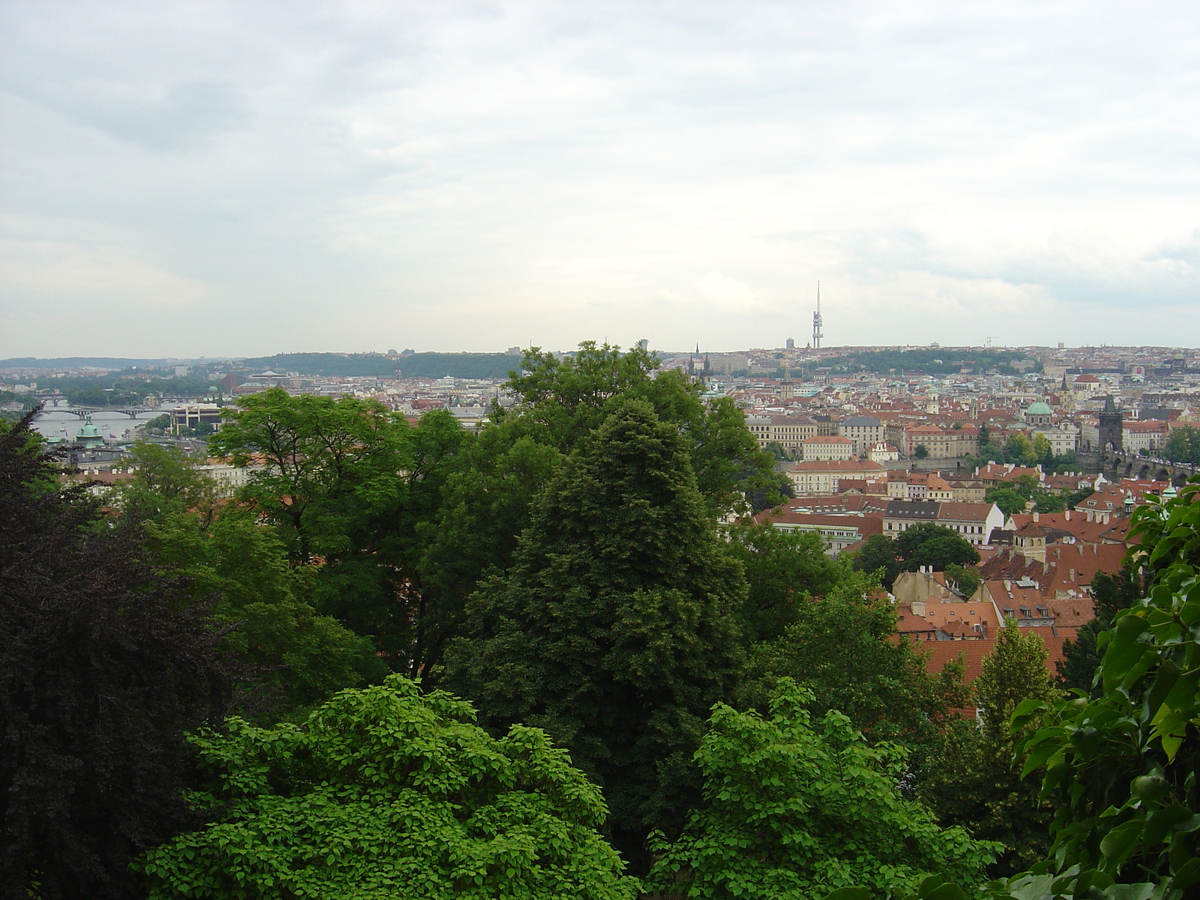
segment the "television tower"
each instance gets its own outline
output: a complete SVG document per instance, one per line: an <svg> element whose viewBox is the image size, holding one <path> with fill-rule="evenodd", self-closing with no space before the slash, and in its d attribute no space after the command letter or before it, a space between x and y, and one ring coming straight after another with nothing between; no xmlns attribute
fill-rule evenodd
<svg viewBox="0 0 1200 900"><path fill-rule="evenodd" d="M821 327L822 329L822 318L820 310L820 299L819 280L817 286L817 301L816 310L813 315L812 348L816 349L820 348L820 343L822 336Z"/></svg>

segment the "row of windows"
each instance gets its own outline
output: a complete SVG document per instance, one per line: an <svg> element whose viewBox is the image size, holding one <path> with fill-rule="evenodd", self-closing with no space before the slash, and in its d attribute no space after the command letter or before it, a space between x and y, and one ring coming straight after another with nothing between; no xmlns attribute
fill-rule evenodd
<svg viewBox="0 0 1200 900"><path fill-rule="evenodd" d="M984 534L984 526L976 525L965 525L941 522L934 522L945 527L952 528L960 533L967 534ZM894 530L904 531L916 523L900 522L899 523L887 522L886 525L887 530L893 530L893 524L896 526Z"/></svg>

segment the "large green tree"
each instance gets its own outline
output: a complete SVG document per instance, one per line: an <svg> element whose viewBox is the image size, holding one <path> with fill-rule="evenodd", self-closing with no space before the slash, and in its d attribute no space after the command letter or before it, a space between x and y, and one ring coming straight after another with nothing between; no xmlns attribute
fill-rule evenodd
<svg viewBox="0 0 1200 900"><path fill-rule="evenodd" d="M281 388L274 388L239 400L239 409L227 411L221 430L208 442L211 450L241 466L255 465L241 497L253 501L263 514L286 528L293 555L301 561L348 552L362 539L378 539L385 522L398 514L402 499L400 473L412 465L407 422L388 412L381 404L350 397L335 398L288 394Z"/></svg>
<svg viewBox="0 0 1200 900"><path fill-rule="evenodd" d="M209 824L148 852L138 865L149 881L151 900L202 896L214 900L254 897L310 898L314 900L390 900L397 897L550 900L567 897L600 900L634 900L638 883L621 874L622 862L596 831L606 816L601 794L539 730L516 725L498 740L475 725L470 705L441 692L422 694L415 683L394 674L381 686L342 692L311 714L302 727L285 724L266 730L232 718L222 732L206 732L195 738L208 779L205 792L194 795Z"/></svg>
<svg viewBox="0 0 1200 900"><path fill-rule="evenodd" d="M924 566L940 571L953 564L967 566L977 564L980 559L978 551L964 538L952 529L932 523L920 523L906 530L896 538L896 550L904 571L917 571L919 567Z"/></svg>
<svg viewBox="0 0 1200 900"><path fill-rule="evenodd" d="M146 520L184 512L192 512L204 522L212 521L221 492L216 482L197 470L195 462L189 458L177 447L138 441L130 448L127 463L134 472L134 479L116 487L114 491L116 501L126 513L139 519Z"/></svg>
<svg viewBox="0 0 1200 900"><path fill-rule="evenodd" d="M239 696L239 709L246 714L275 716L324 700L338 689L360 685L367 678L383 677L374 643L353 633L331 617L318 614L311 601L320 566L290 561L278 527L258 522L254 511L218 502L219 489L175 448L137 443L130 456L135 469L134 478L119 489L114 499L127 520L143 530L153 554L153 564L166 574L182 578L192 599L212 601L212 618L228 626L221 646L242 660L255 678Z"/></svg>
<svg viewBox="0 0 1200 900"><path fill-rule="evenodd" d="M917 795L937 813L942 823L963 826L976 837L1003 844L993 874L1004 877L1023 870L1043 858L1049 847L1048 828L1052 810L1039 800L1037 783L1021 778L1022 758L1016 757L1008 723L1017 707L1026 700L1049 701L1058 696L1046 667L1046 650L1039 635L1031 630L1022 630L1011 619L999 636L993 653L984 660L981 673L971 686L983 723L945 729L932 756L919 767Z"/></svg>
<svg viewBox="0 0 1200 900"><path fill-rule="evenodd" d="M903 562L898 555L895 540L883 534L873 534L868 537L853 556L852 565L855 570L866 573L878 575L883 586L890 590L896 577L902 570Z"/></svg>
<svg viewBox="0 0 1200 900"><path fill-rule="evenodd" d="M1173 428L1162 451L1163 457L1174 462L1182 462L1194 465L1200 464L1200 429L1190 425L1186 425L1177 428Z"/></svg>
<svg viewBox="0 0 1200 900"><path fill-rule="evenodd" d="M574 761L603 787L611 808L613 830L624 852L637 852L647 827L676 817L686 801L689 765L711 704L727 696L740 670L740 637L735 623L746 593L741 567L726 554L692 474L687 445L677 428L661 421L646 402L627 400L568 458L539 499L507 574L486 579L467 605L469 632L452 645L448 661L451 688L476 701L486 722L498 727L521 721L542 727L571 751Z"/></svg>
<svg viewBox="0 0 1200 900"><path fill-rule="evenodd" d="M752 524L733 527L728 532L730 554L742 563L748 585L747 599L740 618L743 637L749 645L776 638L802 615L803 608L812 598L823 596L833 589L845 574L845 566L829 558L820 534Z"/></svg>
<svg viewBox="0 0 1200 900"><path fill-rule="evenodd" d="M377 403L350 397L291 396L279 388L244 398L209 444L215 452L231 458L237 466L257 463L239 497L280 528L293 559L300 564L320 563L312 595L317 611L334 616L361 635L371 637L393 667L416 671L423 662L414 653L421 594L417 569L423 546L417 534L421 523L435 517L442 504L441 491L467 438L445 410L427 414L415 429Z"/></svg>
<svg viewBox="0 0 1200 900"><path fill-rule="evenodd" d="M879 897L913 892L933 872L967 883L978 882L998 845L972 839L961 827L940 828L929 809L902 796L898 783L905 776L907 750L889 743L868 744L846 716L831 710L815 721L809 710L813 695L786 681L780 685L767 718L718 704L696 759L704 777L704 803L692 813L682 834L675 840L660 840L656 847L658 858L649 880L657 895L667 898L699 897L819 898L835 887L868 886Z"/></svg>
<svg viewBox="0 0 1200 900"><path fill-rule="evenodd" d="M335 691L381 678L386 670L372 641L349 630L333 617L320 615L312 604L312 591L318 567L297 565L288 560L284 544L271 527L264 527L243 512L228 510L206 526L193 513L181 513L143 522L158 568L186 579L187 592L196 599L211 599L213 619L229 626L220 645L243 661L254 676L253 690L242 698L242 713L271 717L286 715L327 699Z"/></svg>
<svg viewBox="0 0 1200 900"><path fill-rule="evenodd" d="M681 430L699 490L715 511L725 512L743 505L742 495L759 490L777 491L778 479L772 473L773 458L761 450L745 423L745 417L730 398L720 398L707 404L701 401L701 386L679 370L659 371L658 358L636 347L624 353L612 345L583 342L576 353L560 357L533 347L524 354L521 371L512 373L507 386L517 394L520 403L510 415L525 415L544 428L542 440L566 453L602 424L611 412L627 399L638 399L649 403L661 421L672 423Z"/></svg>
<svg viewBox="0 0 1200 900"><path fill-rule="evenodd" d="M918 523L893 539L883 535L871 535L856 554L852 564L856 570L864 572L880 572L883 586L890 590L897 575L903 571L917 571L920 566L928 566L940 572L954 566L960 575L964 568L979 563L979 553L967 540L950 528L932 523Z"/></svg>
<svg viewBox="0 0 1200 900"><path fill-rule="evenodd" d="M159 577L135 528L103 521L96 501L81 489L58 490L54 462L42 452L26 418L16 428L0 431L0 894L7 897L70 898L123 898L136 894L136 882L126 868L134 855L177 832L188 819L182 796L190 765L184 732L225 713L235 675L216 648L221 637L204 608L190 602L180 586Z"/></svg>
<svg viewBox="0 0 1200 900"><path fill-rule="evenodd" d="M963 706L966 698L959 668L951 666L941 675L929 675L918 653L906 642L896 640L896 610L872 578L856 573L845 577L823 597L805 597L795 608L795 617L778 638L758 644L753 650L749 671L753 673L742 685L741 696L745 701L761 707L780 678L791 678L813 690L817 711L837 710L848 716L855 727L868 732L873 739L893 739L912 745L928 745L941 727L949 708Z"/></svg>
<svg viewBox="0 0 1200 900"><path fill-rule="evenodd" d="M1127 559L1118 573L1097 572L1092 580L1091 589L1094 606L1094 618L1079 629L1074 640L1063 641L1063 658L1057 662L1057 673L1061 687L1075 689L1098 696L1100 687L1094 678L1102 655L1098 639L1101 634L1109 630L1117 613L1131 606L1143 595L1142 580L1132 560Z"/></svg>
<svg viewBox="0 0 1200 900"><path fill-rule="evenodd" d="M417 525L422 548L418 568L420 585L415 656L423 663L426 682L436 681L442 671L442 660L447 642L463 630L466 600L486 573L502 573L511 565L521 532L528 526L534 499L552 479L563 457L557 449L539 441L530 433L538 430L528 422L512 416L483 429L477 439L467 444L446 477L441 506L437 513Z"/></svg>
<svg viewBox="0 0 1200 900"><path fill-rule="evenodd" d="M1107 896L1183 900L1194 895L1200 882L1200 655L1196 625L1200 620L1200 502L1200 482L1193 481L1182 489L1178 498L1137 511L1131 535L1141 542L1137 558L1151 578L1148 595L1115 615L1111 629L1100 636L1099 696L1021 704L1013 718L1014 731L1042 725L1019 745L1027 774L1045 767L1041 797L1055 806L1050 857L1032 870L994 888L990 896L1007 898Z"/></svg>

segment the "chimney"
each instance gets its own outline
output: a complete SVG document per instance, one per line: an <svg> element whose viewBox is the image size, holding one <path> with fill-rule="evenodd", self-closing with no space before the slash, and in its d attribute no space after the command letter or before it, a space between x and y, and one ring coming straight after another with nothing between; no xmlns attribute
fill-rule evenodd
<svg viewBox="0 0 1200 900"><path fill-rule="evenodd" d="M1066 521L1070 521L1071 517L1071 511L1072 510L1068 509L1065 512L1065 519Z"/></svg>

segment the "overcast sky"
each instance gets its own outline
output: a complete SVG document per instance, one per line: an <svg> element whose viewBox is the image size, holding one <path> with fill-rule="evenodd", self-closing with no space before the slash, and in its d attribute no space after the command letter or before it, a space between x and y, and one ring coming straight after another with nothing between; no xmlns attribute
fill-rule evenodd
<svg viewBox="0 0 1200 900"><path fill-rule="evenodd" d="M253 356L288 351L567 349L586 339L715 350L808 344L818 280L826 346L869 344L1200 344L1200 2L1176 2L670 2L421 2L0 0L0 356Z"/></svg>

